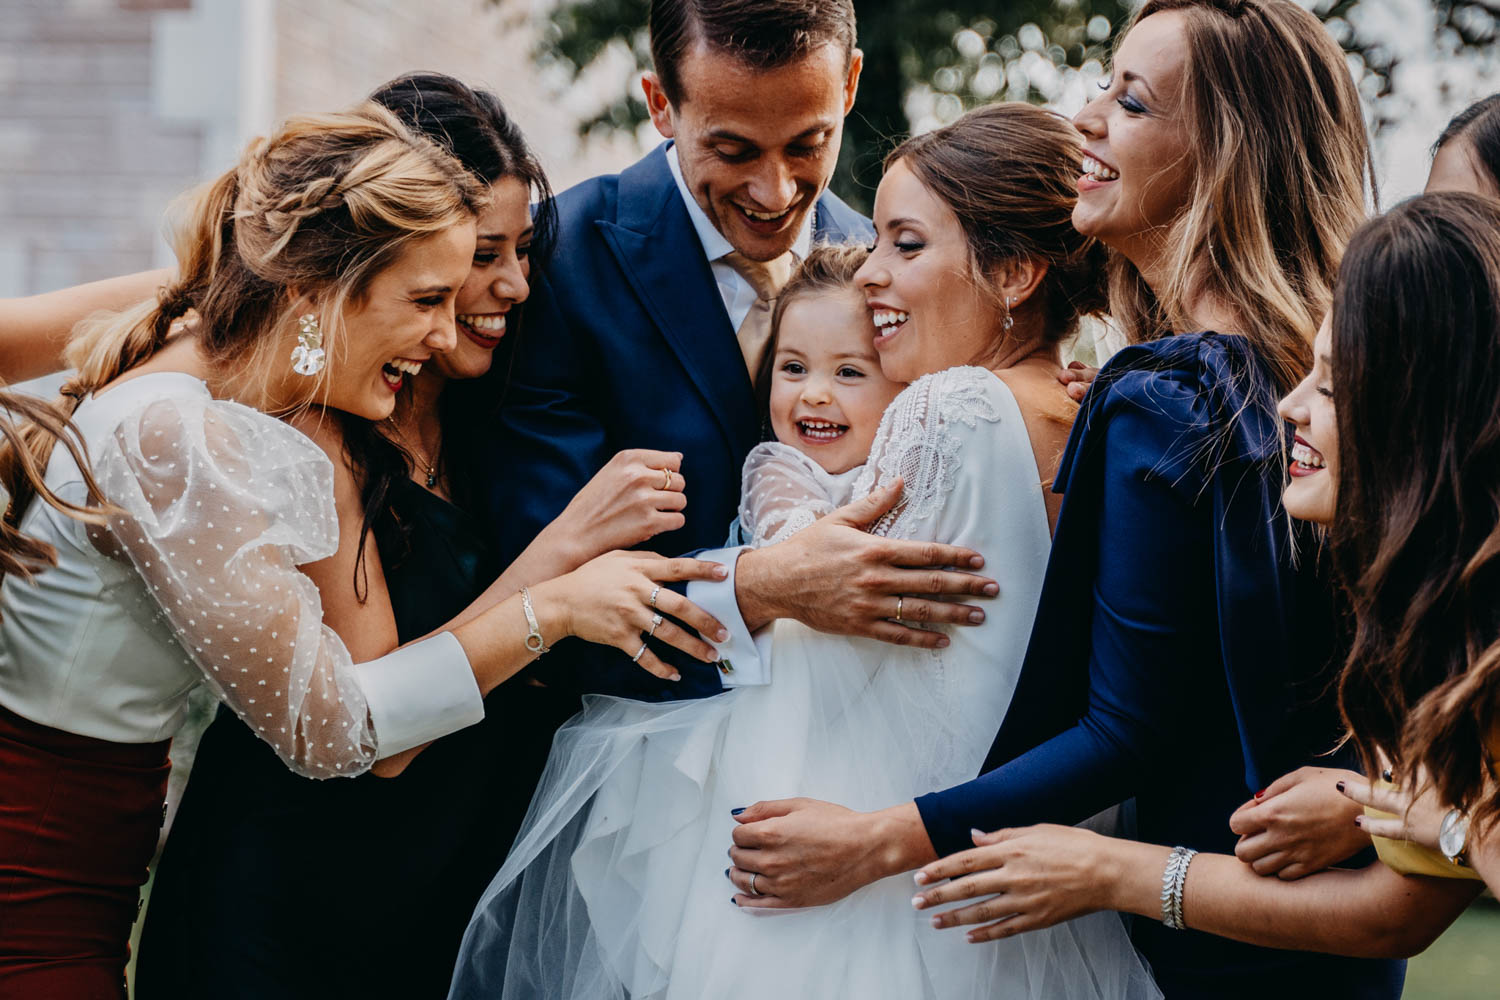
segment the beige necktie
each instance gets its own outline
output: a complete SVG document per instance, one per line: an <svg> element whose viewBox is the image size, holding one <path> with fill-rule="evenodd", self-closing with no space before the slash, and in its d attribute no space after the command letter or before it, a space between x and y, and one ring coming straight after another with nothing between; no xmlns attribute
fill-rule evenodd
<svg viewBox="0 0 1500 1000"><path fill-rule="evenodd" d="M752 286L758 296L736 333L748 371L753 382L758 374L771 333L771 320L776 298L791 275L797 258L789 251L771 261L761 262L752 260L735 250L722 258Z"/></svg>

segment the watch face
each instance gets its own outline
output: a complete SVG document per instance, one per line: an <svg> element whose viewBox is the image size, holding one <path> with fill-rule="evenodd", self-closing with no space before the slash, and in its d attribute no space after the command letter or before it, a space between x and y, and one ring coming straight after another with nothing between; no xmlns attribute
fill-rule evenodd
<svg viewBox="0 0 1500 1000"><path fill-rule="evenodd" d="M1454 809L1445 815L1440 826L1438 845L1441 852L1451 860L1465 852L1468 827L1468 817L1458 809Z"/></svg>

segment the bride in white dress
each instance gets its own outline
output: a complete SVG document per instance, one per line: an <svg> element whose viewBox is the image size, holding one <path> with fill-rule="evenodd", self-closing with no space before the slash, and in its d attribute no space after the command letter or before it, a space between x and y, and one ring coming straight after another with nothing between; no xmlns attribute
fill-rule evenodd
<svg viewBox="0 0 1500 1000"><path fill-rule="evenodd" d="M900 477L904 501L871 529L891 537L938 540L980 550L1001 590L980 627L949 630L946 649L920 650L816 632L794 621L776 622L770 646L771 683L692 702L656 705L595 696L558 735L548 768L511 856L476 909L460 955L451 998L762 998L771 982L779 998L1127 998L1160 996L1117 916L1103 914L982 947L939 932L909 903L914 887L906 877L887 878L828 906L799 910L741 909L725 876L734 809L761 799L810 796L872 809L976 774L1010 699L1028 642L1050 545L1047 481L1056 464L1072 413L1056 375L1060 340L1097 301L1098 254L1067 225L1080 154L1069 126L1031 106L1001 104L905 144L892 155L876 201L877 247L855 278L873 313L881 366L889 378L912 382L883 413L866 463L853 473L832 475L799 444L761 444L747 460L740 526L752 544L764 544ZM1006 158L1046 155L1049 163L1007 171ZM956 178L969 201L952 198L944 177Z"/></svg>

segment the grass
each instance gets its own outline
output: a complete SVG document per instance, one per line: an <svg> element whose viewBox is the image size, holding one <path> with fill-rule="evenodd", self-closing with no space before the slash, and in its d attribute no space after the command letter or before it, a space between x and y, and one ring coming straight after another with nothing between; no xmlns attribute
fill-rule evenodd
<svg viewBox="0 0 1500 1000"><path fill-rule="evenodd" d="M1426 951L1409 962L1404 1000L1467 1000L1481 998L1490 1000L1500 994L1500 904L1487 897L1478 901Z"/></svg>

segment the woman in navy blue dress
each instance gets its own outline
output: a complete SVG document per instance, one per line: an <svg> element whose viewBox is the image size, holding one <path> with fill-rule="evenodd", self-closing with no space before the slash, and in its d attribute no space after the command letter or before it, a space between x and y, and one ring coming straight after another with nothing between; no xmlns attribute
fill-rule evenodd
<svg viewBox="0 0 1500 1000"><path fill-rule="evenodd" d="M1086 152L1074 224L1112 249L1111 311L1133 343L1104 368L1077 418L1056 484L1064 499L1033 636L1015 697L978 780L866 815L811 801L755 803L738 816L731 877L742 890L754 871L761 896L737 895L741 906L813 905L973 845L970 832L1044 821L1074 823L1128 799L1142 839L1232 853L1228 816L1254 791L1336 744L1337 713L1322 695L1333 648L1326 589L1313 570L1312 540L1294 532L1279 503L1287 455L1276 399L1303 378L1344 246L1364 216L1369 155L1357 94L1338 47L1312 15L1287 0L1153 0L1141 8L1120 46L1103 93L1076 117ZM1264 949L1138 920L1132 935L1168 998L1260 995L1268 981L1337 985L1338 995L1398 996L1400 964Z"/></svg>

